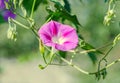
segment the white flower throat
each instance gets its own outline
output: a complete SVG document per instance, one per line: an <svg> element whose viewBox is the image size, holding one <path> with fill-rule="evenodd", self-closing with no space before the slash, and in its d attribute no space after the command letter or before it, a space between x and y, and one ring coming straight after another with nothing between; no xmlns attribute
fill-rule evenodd
<svg viewBox="0 0 120 83"><path fill-rule="evenodd" d="M63 44L67 39L66 38L54 36L52 39L52 42L59 44Z"/></svg>

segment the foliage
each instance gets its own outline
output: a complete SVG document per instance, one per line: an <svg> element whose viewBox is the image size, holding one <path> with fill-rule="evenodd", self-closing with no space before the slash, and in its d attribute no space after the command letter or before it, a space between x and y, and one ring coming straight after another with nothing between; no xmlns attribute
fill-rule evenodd
<svg viewBox="0 0 120 83"><path fill-rule="evenodd" d="M73 12L72 7L69 0L29 0L29 2L26 0L9 0L9 2L6 2L6 8L16 14L18 18L14 19L12 18L8 18L8 22L4 21L4 17L3 19L2 14L3 10L0 9L0 14L1 12L0 19L0 23L5 23L5 22L9 24L8 32L7 35L8 39L14 40L16 44L15 47L15 48L9 50L13 52L10 54L15 54L14 52L13 51L18 51L18 50L15 50L16 47L19 48L19 51L19 52L16 52L16 54L23 50L24 48L29 47L23 51L23 53L28 51L28 52L32 50L32 49L36 50L39 46L40 53L41 56L43 57L45 64L44 66L40 64L38 68L45 69L48 65L52 65L52 61L57 60L59 64L57 65L60 65L59 59L64 62L73 67L79 71L85 74L91 75L95 75L98 80L99 80L102 76L104 80L107 74L107 68L116 63L116 62L108 64L107 66L107 60L106 58L109 54L115 45L119 42L120 38L120 34L117 33L117 32L113 35L117 34L119 34L118 35L111 38L107 41L111 40L111 44L108 46L111 46L107 52L102 51L94 46L87 42L86 41L87 37L84 37L84 33L81 33L81 31L83 27L82 23L80 23L81 19L80 20L76 14L72 14ZM60 51L49 47L45 46L38 34L38 27L35 20L34 15L37 11L41 5L43 5L47 6L45 11L47 14L45 24L49 22L50 20L54 20L60 22L64 24L67 24L74 27L76 30L77 34L79 38L79 43L76 49L75 49L68 51ZM83 70L74 64L73 65L72 59L74 59L74 56L79 55L87 53L89 57L94 64L97 63L98 63L98 71L94 72L88 72ZM116 17L115 8L117 0L103 0L103 2L108 3L108 9L106 15L101 17L104 18L102 26L106 25L110 27L112 24L112 22L115 18ZM7 41L8 45L3 45L2 43L1 47L9 48L7 50L11 47L12 48L14 44L9 45L9 44ZM21 41L21 39L17 44L17 38L19 41L20 36L18 34L24 34L20 37L22 38L24 37L25 41ZM97 29L91 30L93 29L88 30L85 28L84 28L86 31L92 34L92 32L96 31ZM29 38L24 35L28 35L25 33L30 31L34 34L34 38L29 32L28 34ZM101 68L101 62L103 62L104 60L105 67L103 68ZM99 61L98 57L99 59L98 55L103 55L103 56ZM73 55L69 58L68 54L69 52L73 52L70 54ZM79 0L81 4L82 3L84 2L83 0ZM22 44L26 41L27 41L27 44L25 45ZM16 27L24 28L24 29L22 30ZM97 24L91 24L92 27ZM116 61L119 62L119 59ZM94 36L98 37L97 35ZM103 39L98 38L101 40ZM19 20L22 19L22 21ZM92 39L92 37L89 38ZM29 39L30 37L31 41ZM26 29L26 31L24 30L25 29ZM109 36L111 35L110 33ZM95 41L97 40L92 40ZM82 52L80 51L83 50Z"/></svg>

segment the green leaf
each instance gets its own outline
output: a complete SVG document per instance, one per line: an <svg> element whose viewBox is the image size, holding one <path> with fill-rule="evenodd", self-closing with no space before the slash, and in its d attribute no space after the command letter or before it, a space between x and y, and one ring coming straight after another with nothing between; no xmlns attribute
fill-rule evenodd
<svg viewBox="0 0 120 83"><path fill-rule="evenodd" d="M95 75L97 80L100 80L101 76L100 72L97 72Z"/></svg>
<svg viewBox="0 0 120 83"><path fill-rule="evenodd" d="M55 6L57 9L57 11L58 9L60 14L61 12L61 16L66 19L72 22L76 25L80 25L80 24L76 16L77 15L73 15L68 12L62 5L56 3Z"/></svg>
<svg viewBox="0 0 120 83"><path fill-rule="evenodd" d="M0 23L4 23L5 22L2 15L0 15Z"/></svg>
<svg viewBox="0 0 120 83"><path fill-rule="evenodd" d="M51 1L58 5L64 6L65 5L64 0L49 0Z"/></svg>
<svg viewBox="0 0 120 83"><path fill-rule="evenodd" d="M71 9L70 4L68 0L63 0L65 4L64 7L68 12L71 12Z"/></svg>
<svg viewBox="0 0 120 83"><path fill-rule="evenodd" d="M100 54L104 54L104 53L98 50L93 46L87 43L83 40L80 40L79 44L82 49L87 50L88 54L90 52L94 52Z"/></svg>
<svg viewBox="0 0 120 83"><path fill-rule="evenodd" d="M97 59L96 54L93 52L89 52L88 55L92 61L94 65L96 63Z"/></svg>
<svg viewBox="0 0 120 83"><path fill-rule="evenodd" d="M23 5L28 12L30 12L32 8L33 2L35 0L29 0L29 1L27 0L23 0ZM47 0L36 0L34 11L36 11L38 7L40 4L41 3L47 3Z"/></svg>
<svg viewBox="0 0 120 83"><path fill-rule="evenodd" d="M83 0L78 0L81 2L83 2Z"/></svg>
<svg viewBox="0 0 120 83"><path fill-rule="evenodd" d="M107 74L106 68L101 71L101 74L103 77L104 80Z"/></svg>
<svg viewBox="0 0 120 83"><path fill-rule="evenodd" d="M108 0L104 0L105 4Z"/></svg>
<svg viewBox="0 0 120 83"><path fill-rule="evenodd" d="M77 15L74 15L67 11L61 3L55 0L51 0L54 4L55 10L51 9L52 8L47 9L47 10L49 14L47 18L51 17L52 15L52 18L50 19L57 20L62 19L62 21L67 20L74 24L76 27L78 32L79 25L80 27L81 25L78 20L76 16Z"/></svg>
<svg viewBox="0 0 120 83"><path fill-rule="evenodd" d="M87 43L83 40L80 40L79 44L81 48L85 50L84 53L87 53L88 55L94 64L97 60L97 58L96 54L105 54L101 52L102 51L96 50L96 48L91 45Z"/></svg>
<svg viewBox="0 0 120 83"><path fill-rule="evenodd" d="M59 51L59 55L64 58L66 58L66 55L67 53L63 51Z"/></svg>
<svg viewBox="0 0 120 83"><path fill-rule="evenodd" d="M98 71L95 75L97 80L100 80L102 76L103 79L105 79L107 75L107 71L106 68L101 71Z"/></svg>

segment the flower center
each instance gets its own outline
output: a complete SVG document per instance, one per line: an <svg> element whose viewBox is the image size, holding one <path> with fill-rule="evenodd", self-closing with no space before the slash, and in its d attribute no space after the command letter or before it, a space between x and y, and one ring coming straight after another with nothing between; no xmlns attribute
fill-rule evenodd
<svg viewBox="0 0 120 83"><path fill-rule="evenodd" d="M56 37L56 36L52 38L52 41L55 43L59 44L63 44L66 40L66 38L60 37Z"/></svg>

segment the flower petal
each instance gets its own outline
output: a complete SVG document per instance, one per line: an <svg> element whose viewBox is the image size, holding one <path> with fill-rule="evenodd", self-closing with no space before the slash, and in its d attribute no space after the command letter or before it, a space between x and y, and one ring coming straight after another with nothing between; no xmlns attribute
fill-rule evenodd
<svg viewBox="0 0 120 83"><path fill-rule="evenodd" d="M8 21L9 16L10 17L14 19L16 16L15 14L8 10L3 11L3 14L2 14L4 18L4 20Z"/></svg>
<svg viewBox="0 0 120 83"><path fill-rule="evenodd" d="M76 43L77 45L78 41L78 37L75 29L70 26L66 25L62 25L60 29L61 29L60 32L61 32L61 36L66 39L67 39L66 42L69 42ZM73 41L73 39L74 39L74 40Z"/></svg>
<svg viewBox="0 0 120 83"><path fill-rule="evenodd" d="M4 0L0 0L0 10L4 9L5 7L5 5Z"/></svg>
<svg viewBox="0 0 120 83"><path fill-rule="evenodd" d="M56 36L58 32L59 29L58 28L60 25L60 23L56 23L55 21L51 21L49 24L50 30L52 34L52 36Z"/></svg>
<svg viewBox="0 0 120 83"><path fill-rule="evenodd" d="M65 42L64 44L60 45L61 44L57 44L56 43L55 48L59 50L66 51L74 49L77 45L76 43L70 42Z"/></svg>
<svg viewBox="0 0 120 83"><path fill-rule="evenodd" d="M43 25L39 30L38 33L40 37L40 38L45 45L53 47L58 50L67 51L73 49L77 46L78 42L78 37L76 32L75 29L70 26L62 24L58 22L54 21L52 21L48 22L49 23Z"/></svg>

